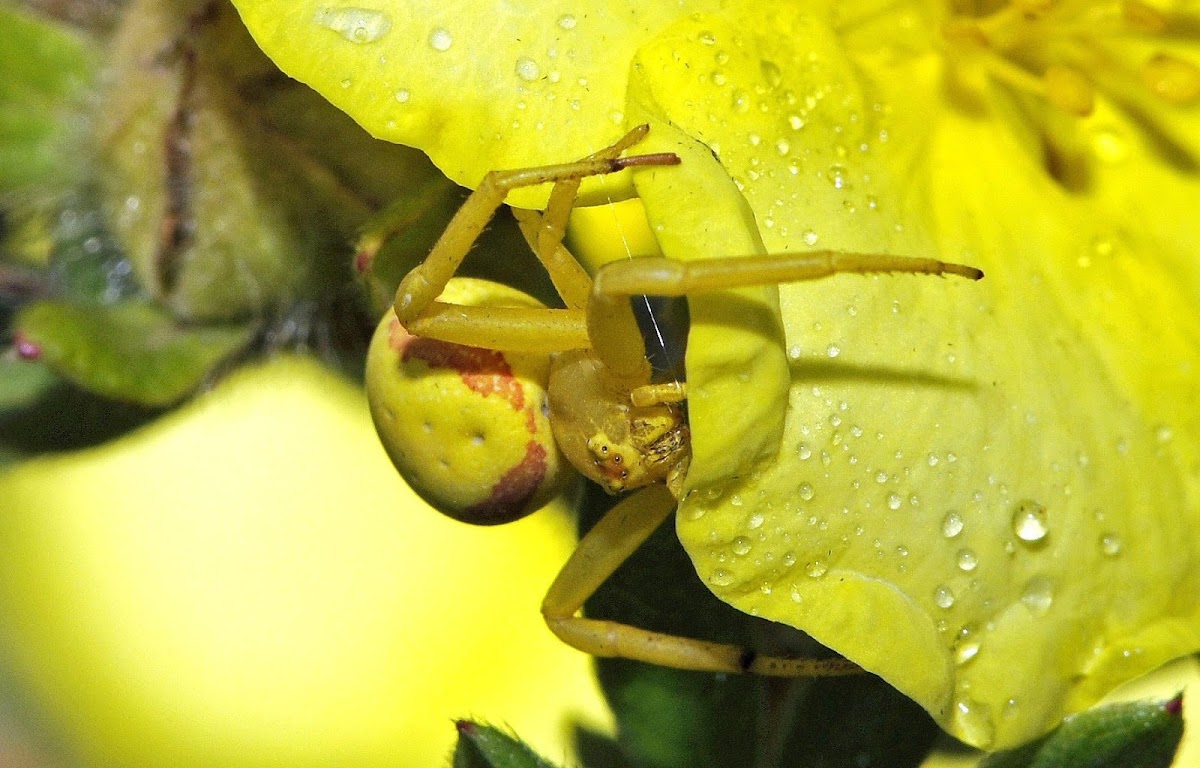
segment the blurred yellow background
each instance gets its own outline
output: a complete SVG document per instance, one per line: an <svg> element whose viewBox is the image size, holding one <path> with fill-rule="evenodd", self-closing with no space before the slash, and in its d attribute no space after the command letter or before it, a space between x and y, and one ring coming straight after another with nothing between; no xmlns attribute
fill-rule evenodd
<svg viewBox="0 0 1200 768"><path fill-rule="evenodd" d="M443 766L454 740L453 718L474 716L511 727L551 760L566 760L571 722L612 729L585 657L555 641L537 610L543 593L573 545L573 525L561 503L510 526L478 530L446 519L424 505L401 481L377 442L362 392L309 360L283 359L238 373L190 405L137 433L98 449L30 462L0 477L0 651L43 726L86 766Z"/></svg>

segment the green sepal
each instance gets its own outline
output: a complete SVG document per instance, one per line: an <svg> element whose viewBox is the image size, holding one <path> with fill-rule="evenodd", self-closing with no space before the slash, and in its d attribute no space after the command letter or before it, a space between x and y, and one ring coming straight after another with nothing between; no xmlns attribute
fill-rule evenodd
<svg viewBox="0 0 1200 768"><path fill-rule="evenodd" d="M1140 701L1099 707L1068 718L1054 731L1042 738L1017 749L990 755L980 764L980 768L1168 768L1172 763L1183 734L1182 694L1168 701Z"/></svg>
<svg viewBox="0 0 1200 768"><path fill-rule="evenodd" d="M555 768L554 764L542 758L520 740L492 726L461 719L456 725L459 735L452 761L453 768Z"/></svg>
<svg viewBox="0 0 1200 768"><path fill-rule="evenodd" d="M55 301L39 301L26 306L18 316L15 327L23 343L35 347L42 361L58 374L86 390L109 398L151 406L165 406L178 401L197 388L221 362L248 345L254 329L247 325L191 327L179 325L166 311L148 304L128 303L109 306L81 306Z"/></svg>

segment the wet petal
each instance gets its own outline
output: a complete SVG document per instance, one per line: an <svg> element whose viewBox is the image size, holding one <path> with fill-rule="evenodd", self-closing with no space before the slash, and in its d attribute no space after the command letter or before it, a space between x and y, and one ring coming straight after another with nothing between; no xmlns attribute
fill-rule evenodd
<svg viewBox="0 0 1200 768"><path fill-rule="evenodd" d="M625 132L624 104L629 61L638 46L680 15L717 6L712 0L692 0L678 4L644 3L619 0L602 5L574 0L504 3L446 3L373 0L348 6L321 0L239 0L235 3L257 41L285 72L315 88L379 138L422 148L451 179L473 188L488 170L523 167L579 158L611 143ZM512 200L530 207L544 201L545 191L517 192ZM618 189L629 184L624 174L612 183Z"/></svg>
<svg viewBox="0 0 1200 768"><path fill-rule="evenodd" d="M1068 192L1046 171L1036 136L1006 101L977 104L972 112L942 99L940 57L915 55L854 61L867 76L853 75L830 29L798 13L773 11L769 18L696 18L681 22L638 54L645 111L713 150L749 205L767 251L825 248L934 256L974 264L988 275L981 283L902 276L843 276L779 289L791 378L783 436L772 459L737 471L699 451L678 522L680 537L718 596L749 612L799 627L913 695L953 734L971 743L1000 748L1030 739L1127 678L1200 646L1196 532L1200 525L1200 422L1181 408L1200 387L1200 328L1183 268L1195 245L1185 241L1170 261L1134 247L1150 242L1135 218L1112 219L1091 199ZM736 207L728 186L673 187L664 173L639 177L638 187L669 256L690 249L717 256L726 236L744 240L744 217L703 220L695 209ZM692 408L692 428L698 447L728 428L728 414L757 410L776 385L721 363L738 352L691 337L688 386L722 393L720 409ZM1131 236L1107 246L1116 224ZM717 40L710 48L695 39L701 29ZM1080 266L1100 245L1107 258Z"/></svg>

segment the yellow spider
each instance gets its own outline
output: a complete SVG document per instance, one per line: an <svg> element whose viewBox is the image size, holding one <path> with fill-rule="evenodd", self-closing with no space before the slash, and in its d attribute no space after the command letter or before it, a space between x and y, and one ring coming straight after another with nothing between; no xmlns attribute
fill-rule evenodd
<svg viewBox="0 0 1200 768"><path fill-rule="evenodd" d="M545 596L542 611L551 629L568 644L596 656L619 656L682 669L798 676L846 674L859 669L848 661L759 656L744 648L660 633L578 615L584 603L675 509L690 459L685 382L655 383L630 299L643 295L677 297L738 287L811 280L839 273L903 272L982 278L979 269L930 259L827 251L719 258L687 262L649 256L607 264L591 278L563 244L564 233L582 178L632 167L677 165L680 158L668 153L621 156L645 136L649 127L640 125L613 145L582 160L558 165L489 173L459 210L426 259L405 276L396 293L393 313L382 322L368 362L368 389L377 426L392 458L405 473L403 440L429 442L429 437L393 435L397 409L419 407L414 403L381 402L393 394L379 381L400 375L396 356L375 352L389 345L378 334L389 335L396 350L416 339L461 345L469 351L465 358L439 352L445 360L479 362L480 356L532 353L548 359L547 414L537 415L538 404L524 406L533 433L535 418L548 417L555 442L570 465L611 493L642 489L617 503L583 538ZM554 184L545 212L514 210L525 237L550 277L567 308L550 309L523 302L525 306L472 306L439 300L469 251L511 189L548 183ZM545 488L500 494L501 508L489 507L477 522L499 522L515 518L545 502ZM452 517L472 519L455 501L431 499ZM541 472L525 473L542 484Z"/></svg>

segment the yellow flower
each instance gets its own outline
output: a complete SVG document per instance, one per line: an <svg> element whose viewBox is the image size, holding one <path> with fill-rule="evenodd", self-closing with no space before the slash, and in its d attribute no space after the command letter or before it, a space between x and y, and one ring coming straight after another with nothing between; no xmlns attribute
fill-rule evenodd
<svg viewBox="0 0 1200 768"><path fill-rule="evenodd" d="M1200 391L1200 276L1196 220L1200 40L1194 15L1135 2L854 2L769 5L738 2L659 6L611 1L600 11L567 2L451 10L381 0L351 21L315 3L239 0L250 30L287 71L313 83L377 134L423 147L453 177L470 184L490 168L567 160L597 149L637 122L653 126L640 151L675 151L679 167L640 171L632 180L662 251L678 259L820 249L930 256L980 266L988 277L978 284L909 276L855 276L692 298L687 370L694 457L677 523L681 540L714 593L742 610L798 627L912 695L954 736L995 749L1029 740L1122 682L1200 646L1200 417L1191 405ZM516 201L534 206L543 190Z"/></svg>

